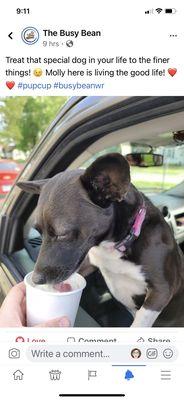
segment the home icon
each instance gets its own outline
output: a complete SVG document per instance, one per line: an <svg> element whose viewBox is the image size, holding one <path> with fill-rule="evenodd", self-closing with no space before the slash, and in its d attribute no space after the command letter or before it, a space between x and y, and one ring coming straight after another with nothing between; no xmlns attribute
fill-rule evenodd
<svg viewBox="0 0 184 400"><path fill-rule="evenodd" d="M15 380L23 380L24 373L23 375L22 371L18 370L17 370L13 373L14 379Z"/></svg>

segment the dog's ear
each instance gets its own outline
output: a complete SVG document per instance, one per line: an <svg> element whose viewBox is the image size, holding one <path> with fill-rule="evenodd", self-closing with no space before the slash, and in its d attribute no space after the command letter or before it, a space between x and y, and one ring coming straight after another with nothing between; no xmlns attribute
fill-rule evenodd
<svg viewBox="0 0 184 400"><path fill-rule="evenodd" d="M121 155L117 153L111 153L104 156L100 157L89 166L81 177L82 184L87 191L89 196L93 202L103 207L108 206L110 202L115 201L121 202L129 188L130 184L130 170L129 165L126 159Z"/></svg>
<svg viewBox="0 0 184 400"><path fill-rule="evenodd" d="M50 180L48 179L42 179L44 180L27 181L17 182L16 185L21 189L26 192L38 194L40 194L42 187Z"/></svg>

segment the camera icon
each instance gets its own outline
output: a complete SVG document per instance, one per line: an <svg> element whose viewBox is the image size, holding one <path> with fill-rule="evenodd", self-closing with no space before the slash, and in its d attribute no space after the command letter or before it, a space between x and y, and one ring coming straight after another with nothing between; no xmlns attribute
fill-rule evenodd
<svg viewBox="0 0 184 400"><path fill-rule="evenodd" d="M19 359L20 357L20 350L15 348L11 348L13 349L9 349L8 356L10 359Z"/></svg>

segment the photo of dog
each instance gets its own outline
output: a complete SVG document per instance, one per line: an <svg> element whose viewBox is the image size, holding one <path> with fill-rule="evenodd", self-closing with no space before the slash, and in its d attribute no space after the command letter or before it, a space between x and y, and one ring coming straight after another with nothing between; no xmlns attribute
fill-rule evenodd
<svg viewBox="0 0 184 400"><path fill-rule="evenodd" d="M0 174L0 326L13 327L59 326L107 328L184 327L184 156L184 96L133 96L39 97L24 97L3 98L1 103L2 137L0 144L1 165Z"/></svg>
<svg viewBox="0 0 184 400"><path fill-rule="evenodd" d="M127 308L134 318L131 327L139 327L164 326L164 318L170 326L184 326L184 315L183 311L184 299L184 257L175 240L172 232L161 213L144 194L139 191L131 182L129 164L125 157L116 152L100 157L85 170L64 171L47 180L24 182L19 182L18 185L23 191L39 194L39 198L36 215L36 227L42 234L43 240L39 255L34 269L33 280L35 284L56 283L65 280L78 270L83 260L88 257L90 264L99 268L112 295Z"/></svg>

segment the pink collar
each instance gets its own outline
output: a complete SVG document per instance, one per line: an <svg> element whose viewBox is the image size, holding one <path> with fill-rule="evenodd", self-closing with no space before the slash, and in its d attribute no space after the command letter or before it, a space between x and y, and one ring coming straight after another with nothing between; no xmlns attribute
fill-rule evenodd
<svg viewBox="0 0 184 400"><path fill-rule="evenodd" d="M134 222L130 231L130 232L123 240L116 243L115 248L123 254L125 253L125 252L131 245L139 236L141 232L142 225L144 221L146 214L146 207L144 201L143 202L143 203L136 213L135 217Z"/></svg>

